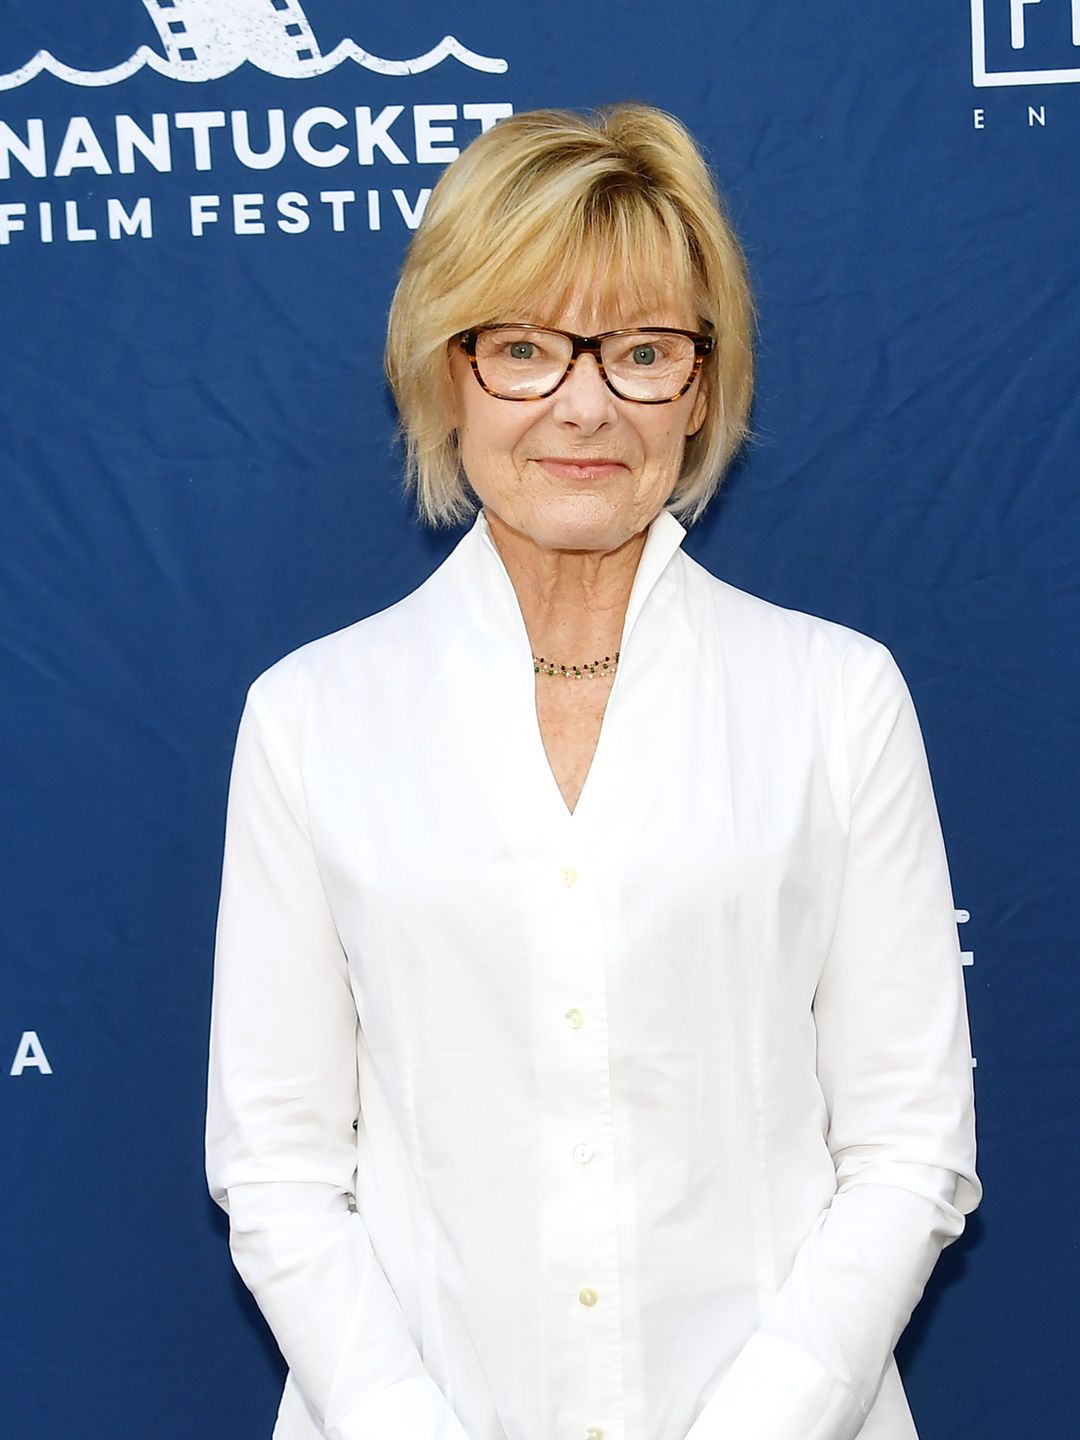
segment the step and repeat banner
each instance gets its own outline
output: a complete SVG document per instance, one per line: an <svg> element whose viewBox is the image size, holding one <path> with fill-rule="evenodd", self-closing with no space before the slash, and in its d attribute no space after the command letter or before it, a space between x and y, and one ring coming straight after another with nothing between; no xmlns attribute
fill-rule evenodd
<svg viewBox="0 0 1080 1440"><path fill-rule="evenodd" d="M759 382L753 441L687 546L714 573L771 600L847 623L888 643L906 673L925 731L951 863L973 1029L985 1204L941 1264L899 1354L923 1440L1062 1440L1076 1433L1077 1190L1077 992L1080 645L1080 3L1076 0L656 4L299 0L8 0L0 5L0 649L4 775L0 1021L2 1360L0 1431L8 1437L268 1438L283 1374L273 1342L229 1263L225 1222L204 1192L201 1145L213 933L229 759L247 683L285 651L395 601L427 575L458 537L420 529L405 498L380 355L387 307L403 250L441 170L473 136L520 109L642 99L679 114L706 149L750 258L759 308Z"/></svg>

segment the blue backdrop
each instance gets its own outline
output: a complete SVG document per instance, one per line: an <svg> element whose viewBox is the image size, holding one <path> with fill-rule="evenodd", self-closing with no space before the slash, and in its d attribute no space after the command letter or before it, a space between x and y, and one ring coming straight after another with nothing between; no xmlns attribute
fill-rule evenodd
<svg viewBox="0 0 1080 1440"><path fill-rule="evenodd" d="M750 257L761 313L756 438L687 548L722 577L770 599L847 623L887 642L910 680L930 752L967 956L986 1202L942 1263L902 1346L901 1363L924 1440L1075 1435L1077 1109L1078 611L1080 7L1071 0L917 0L905 5L743 0L662 8L656 1L362 5L351 0L59 0L51 5L0 3L0 410L4 789L0 1093L4 1130L0 1431L7 1437L268 1438L282 1371L273 1344L228 1262L224 1224L203 1190L201 1132L213 929L229 757L246 684L284 651L394 601L427 574L457 536L421 532L403 499L380 353L386 309L409 228L453 149L510 109L644 99L678 113L708 150Z"/></svg>

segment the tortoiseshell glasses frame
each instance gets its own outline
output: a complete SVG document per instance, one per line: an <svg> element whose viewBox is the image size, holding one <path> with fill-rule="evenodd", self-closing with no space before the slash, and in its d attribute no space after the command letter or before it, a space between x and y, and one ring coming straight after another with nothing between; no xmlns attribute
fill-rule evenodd
<svg viewBox="0 0 1080 1440"><path fill-rule="evenodd" d="M508 322L466 329L453 337L467 357L477 382L486 393L502 400L528 402L546 399L562 385L581 354L591 354L607 387L619 398L638 404L666 404L677 400L689 390L700 371L704 359L715 351L715 339L711 335L675 327L657 326L627 327L587 336L523 322ZM477 341L482 334L502 330L528 330L562 337L571 343L571 353L565 369L552 386L537 395L507 395L493 389L483 380L476 355ZM607 374L602 357L602 343L607 339L629 335L681 335L693 342L694 351L691 369L685 381L675 393L658 398L643 398L624 394Z"/></svg>

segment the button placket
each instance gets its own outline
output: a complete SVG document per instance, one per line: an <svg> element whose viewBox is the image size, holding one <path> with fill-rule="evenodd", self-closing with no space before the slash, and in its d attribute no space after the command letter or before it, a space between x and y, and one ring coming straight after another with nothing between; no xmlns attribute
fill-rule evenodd
<svg viewBox="0 0 1080 1440"><path fill-rule="evenodd" d="M550 1279L563 1298L564 1337L553 1373L561 1378L569 1404L566 1419L577 1416L573 1432L585 1436L592 1417L603 1417L604 1425L593 1425L587 1440L621 1440L622 1379L620 1297L615 1230L617 1220L614 1187L604 931L601 898L590 856L579 846L585 834L578 825L561 854L551 855L541 927L544 975L549 995L557 996L551 1040L558 1035L557 1110L561 1142L552 1134L553 1198L549 1242L556 1260Z"/></svg>
<svg viewBox="0 0 1080 1440"><path fill-rule="evenodd" d="M604 953L601 934L596 933L596 993L589 995L589 1028L581 1035L583 1070L580 1119L586 1139L578 1139L571 1147L570 1162L582 1178L577 1190L580 1219L576 1251L584 1283L578 1292L582 1344L592 1358L589 1385L581 1397L582 1433L589 1437L621 1436L621 1426L586 1425L590 1412L612 1419L621 1415L623 1387L621 1344L621 1306L617 1248L617 1208L615 1190L610 1080L610 1053L607 1016Z"/></svg>
<svg viewBox="0 0 1080 1440"><path fill-rule="evenodd" d="M558 881L563 890L569 890L576 886L579 877L576 867L568 863L561 866L558 872ZM572 1006L565 1011L564 1020L571 1029L580 1029L584 1023L585 1016L583 1010L578 1006ZM560 906L559 913L559 918L565 925L567 917ZM567 905L572 898L566 895L562 900L562 906ZM572 905L571 912L576 911L580 905Z"/></svg>

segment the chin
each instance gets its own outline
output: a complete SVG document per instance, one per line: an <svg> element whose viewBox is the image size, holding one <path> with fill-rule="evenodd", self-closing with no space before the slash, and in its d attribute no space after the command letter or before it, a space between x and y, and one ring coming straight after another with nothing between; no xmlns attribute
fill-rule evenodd
<svg viewBox="0 0 1080 1440"><path fill-rule="evenodd" d="M613 514L604 507L590 506L586 509L578 504L560 505L537 517L527 531L534 540L545 548L584 551L612 551L624 544L642 527L634 525L631 517Z"/></svg>
<svg viewBox="0 0 1080 1440"><path fill-rule="evenodd" d="M570 551L610 552L617 549L628 540L633 532L600 525L568 525L546 527L533 537L545 548Z"/></svg>

